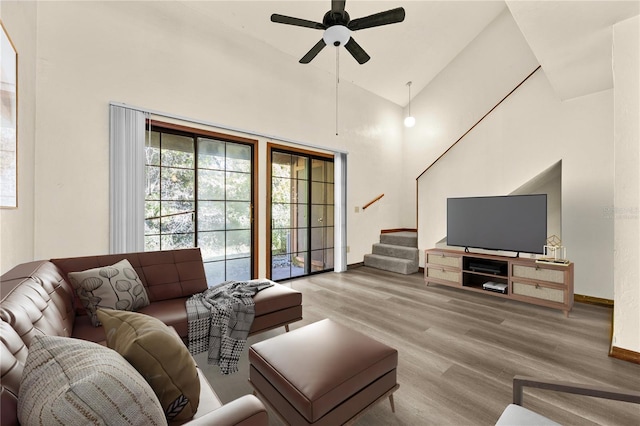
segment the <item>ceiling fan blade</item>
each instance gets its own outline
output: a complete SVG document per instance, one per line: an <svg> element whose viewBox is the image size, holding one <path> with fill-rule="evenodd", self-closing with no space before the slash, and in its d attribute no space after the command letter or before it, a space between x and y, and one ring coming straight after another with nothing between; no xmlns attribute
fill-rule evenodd
<svg viewBox="0 0 640 426"><path fill-rule="evenodd" d="M344 0L332 0L332 4L331 9L332 12L339 12L341 13L345 11L345 5L346 1Z"/></svg>
<svg viewBox="0 0 640 426"><path fill-rule="evenodd" d="M321 40L305 54L299 61L301 63L306 64L316 57L319 52L326 46L326 44L323 39L319 39Z"/></svg>
<svg viewBox="0 0 640 426"><path fill-rule="evenodd" d="M367 16L362 18L355 19L349 22L347 26L349 30L354 31L379 26L402 22L405 17L405 11L403 7L397 8Z"/></svg>
<svg viewBox="0 0 640 426"><path fill-rule="evenodd" d="M293 17L286 16L278 14L271 14L271 21L277 23L285 24L322 30L326 29L326 26L324 24L312 21L302 19Z"/></svg>
<svg viewBox="0 0 640 426"><path fill-rule="evenodd" d="M358 43L351 37L348 42L344 45L345 49L356 59L359 64L363 64L370 60L370 57Z"/></svg>

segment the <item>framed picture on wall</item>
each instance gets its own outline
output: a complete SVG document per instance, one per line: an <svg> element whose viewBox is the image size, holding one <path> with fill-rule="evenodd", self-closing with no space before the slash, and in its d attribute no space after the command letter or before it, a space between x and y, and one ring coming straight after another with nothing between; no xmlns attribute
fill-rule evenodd
<svg viewBox="0 0 640 426"><path fill-rule="evenodd" d="M1 20L0 24L2 28L0 44L0 119L1 123L0 134L0 208L17 208L17 123L17 52Z"/></svg>

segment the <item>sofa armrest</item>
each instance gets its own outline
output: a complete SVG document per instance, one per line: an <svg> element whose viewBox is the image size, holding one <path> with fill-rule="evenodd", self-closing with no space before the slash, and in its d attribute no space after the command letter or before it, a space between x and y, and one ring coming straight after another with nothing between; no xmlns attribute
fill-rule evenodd
<svg viewBox="0 0 640 426"><path fill-rule="evenodd" d="M210 412L203 416L185 423L190 426L206 425L213 425L230 426L234 425L249 426L269 426L268 415L265 407L259 399L253 395L245 395L230 402L215 410Z"/></svg>

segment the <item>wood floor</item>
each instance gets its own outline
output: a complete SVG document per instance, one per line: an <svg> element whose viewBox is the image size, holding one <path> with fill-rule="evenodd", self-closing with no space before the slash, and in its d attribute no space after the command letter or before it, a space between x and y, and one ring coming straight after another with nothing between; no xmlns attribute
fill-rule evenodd
<svg viewBox="0 0 640 426"><path fill-rule="evenodd" d="M395 396L396 413L392 413L388 403L380 403L361 418L357 425L493 425L512 397L512 377L518 375L614 386L640 390L640 366L608 357L611 317L611 308L577 303L568 318L558 311L436 285L426 287L421 274L404 276L362 266L343 273L327 273L285 282L303 293L303 320L290 326L294 329L324 318L330 318L358 330L399 350L398 380L400 387ZM586 397L532 390L525 392L524 405L562 424L589 425L640 425L640 405L607 401ZM195 357L222 400L226 402L253 391L247 382L248 373L246 353L240 365L241 371L231 376L221 376L216 367L206 365L206 353ZM251 337L249 344L283 333L282 329ZM272 426L281 424L275 415L270 415Z"/></svg>

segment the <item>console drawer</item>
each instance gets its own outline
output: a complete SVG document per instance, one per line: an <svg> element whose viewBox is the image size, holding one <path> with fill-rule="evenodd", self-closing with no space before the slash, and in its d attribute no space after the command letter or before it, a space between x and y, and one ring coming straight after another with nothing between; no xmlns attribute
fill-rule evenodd
<svg viewBox="0 0 640 426"><path fill-rule="evenodd" d="M563 270L549 269L533 266L529 266L514 264L512 271L512 277L524 278L539 281L543 281L561 284L565 283L565 273Z"/></svg>
<svg viewBox="0 0 640 426"><path fill-rule="evenodd" d="M452 255L448 255L443 253L427 253L426 263L430 264L446 266L458 268L462 267L461 266L461 256Z"/></svg>
<svg viewBox="0 0 640 426"><path fill-rule="evenodd" d="M460 272L447 270L443 268L436 268L428 267L425 271L425 276L431 278L452 282L452 283L456 284L460 283Z"/></svg>
<svg viewBox="0 0 640 426"><path fill-rule="evenodd" d="M564 303L564 290L540 286L536 284L513 281L512 284L512 293L524 296L556 302L560 303Z"/></svg>

